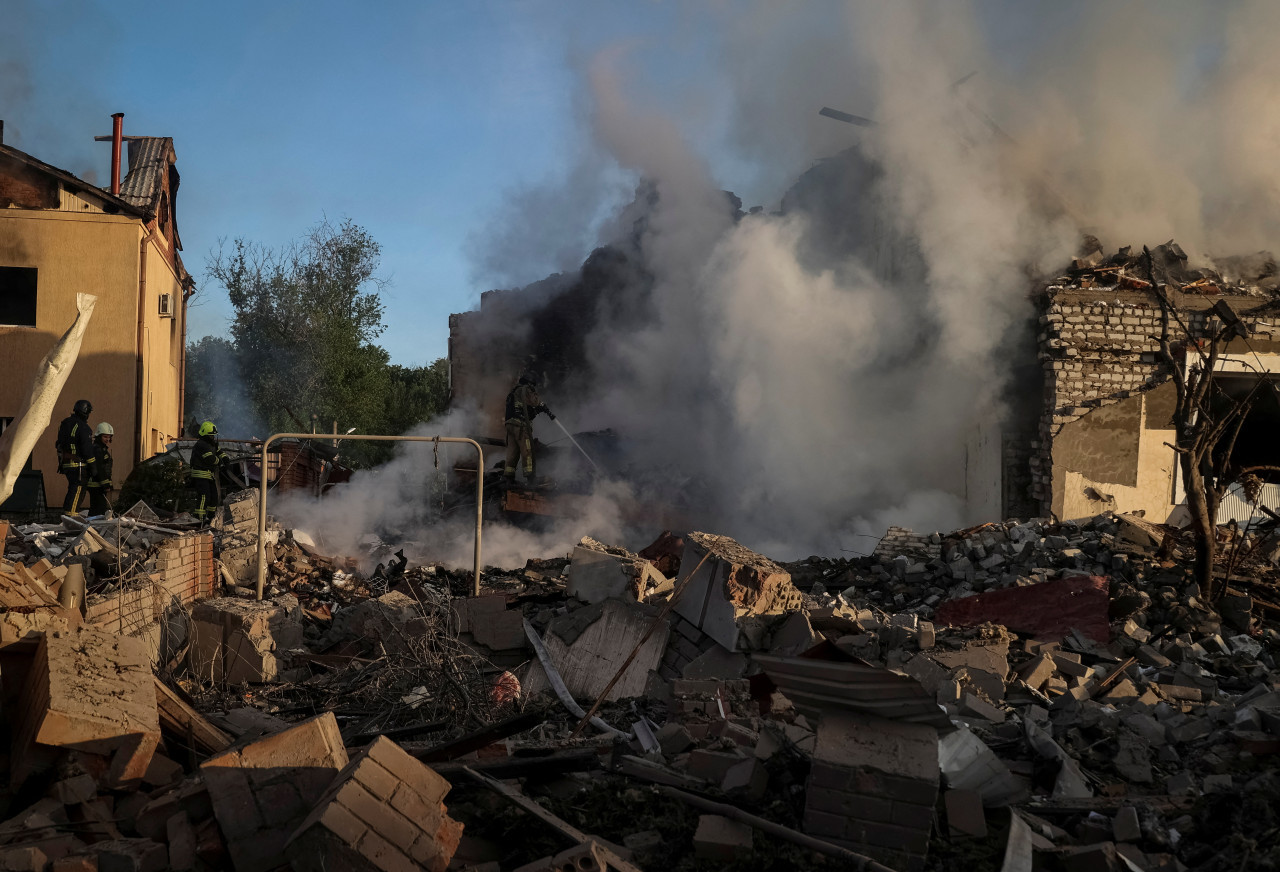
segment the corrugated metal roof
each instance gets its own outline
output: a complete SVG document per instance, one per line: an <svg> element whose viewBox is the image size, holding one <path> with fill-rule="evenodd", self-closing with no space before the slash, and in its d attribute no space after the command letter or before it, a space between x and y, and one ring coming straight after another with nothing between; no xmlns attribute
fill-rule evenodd
<svg viewBox="0 0 1280 872"><path fill-rule="evenodd" d="M1268 483L1264 484L1256 502L1251 502L1245 497L1243 487L1238 483L1231 485L1220 501L1216 521L1218 525L1225 524L1234 519L1241 525L1261 523L1270 519L1258 506L1275 507L1280 504L1280 485Z"/></svg>
<svg viewBox="0 0 1280 872"><path fill-rule="evenodd" d="M936 702L914 678L867 664L754 654L751 659L760 666L779 689L802 713L816 717L824 709L856 712L888 719L930 725L946 733L956 728Z"/></svg>
<svg viewBox="0 0 1280 872"><path fill-rule="evenodd" d="M163 182L167 173L173 148L171 137L137 137L128 139L128 172L121 184L120 198L149 212L154 212L158 198L163 188Z"/></svg>

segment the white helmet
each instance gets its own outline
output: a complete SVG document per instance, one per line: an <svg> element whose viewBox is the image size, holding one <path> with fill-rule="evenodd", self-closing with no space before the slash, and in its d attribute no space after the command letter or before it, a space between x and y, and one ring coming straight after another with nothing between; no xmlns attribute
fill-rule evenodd
<svg viewBox="0 0 1280 872"><path fill-rule="evenodd" d="M95 432L95 436L106 435L114 436L114 431L112 425L103 421L97 425Z"/></svg>

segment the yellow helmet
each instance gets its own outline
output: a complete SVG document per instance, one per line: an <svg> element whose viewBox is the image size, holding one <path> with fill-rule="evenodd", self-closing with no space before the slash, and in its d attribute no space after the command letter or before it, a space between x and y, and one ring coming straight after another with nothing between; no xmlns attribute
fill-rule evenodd
<svg viewBox="0 0 1280 872"><path fill-rule="evenodd" d="M94 434L98 436L103 435L114 435L114 430L111 424L104 422L100 422L97 426Z"/></svg>
<svg viewBox="0 0 1280 872"><path fill-rule="evenodd" d="M205 421L198 427L198 436L202 437L212 435L217 435L217 429L215 424L210 421Z"/></svg>

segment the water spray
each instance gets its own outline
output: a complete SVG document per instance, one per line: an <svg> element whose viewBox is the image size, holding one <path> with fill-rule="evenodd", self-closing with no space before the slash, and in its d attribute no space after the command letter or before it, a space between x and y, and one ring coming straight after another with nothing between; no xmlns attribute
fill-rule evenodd
<svg viewBox="0 0 1280 872"><path fill-rule="evenodd" d="M577 441L557 419L552 419L565 435L590 463L597 474L603 473L599 467L591 457L587 453Z"/></svg>

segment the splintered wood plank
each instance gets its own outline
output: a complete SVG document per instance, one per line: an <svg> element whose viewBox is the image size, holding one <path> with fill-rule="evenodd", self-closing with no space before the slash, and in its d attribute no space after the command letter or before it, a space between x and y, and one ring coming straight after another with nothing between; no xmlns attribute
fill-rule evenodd
<svg viewBox="0 0 1280 872"><path fill-rule="evenodd" d="M154 681L161 728L165 732L185 741L202 753L213 754L223 751L231 745L231 738L196 711L157 677Z"/></svg>

